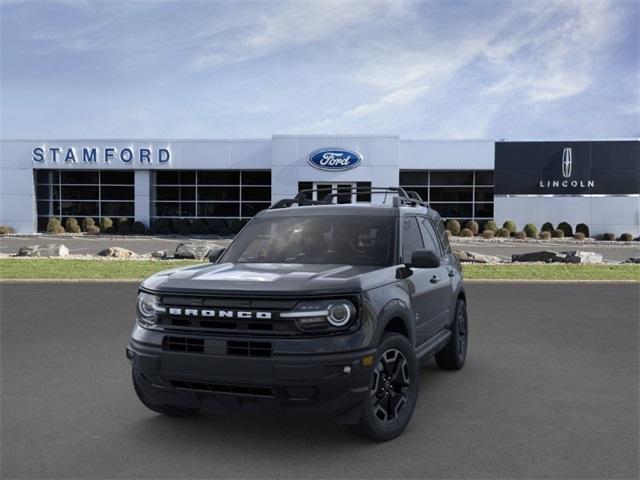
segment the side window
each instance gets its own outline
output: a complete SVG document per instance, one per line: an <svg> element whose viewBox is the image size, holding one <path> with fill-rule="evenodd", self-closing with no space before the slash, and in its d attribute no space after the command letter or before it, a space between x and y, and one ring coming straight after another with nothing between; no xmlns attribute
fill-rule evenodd
<svg viewBox="0 0 640 480"><path fill-rule="evenodd" d="M434 222L436 225L436 230L445 254L451 253L451 249L443 220L439 219L438 221Z"/></svg>
<svg viewBox="0 0 640 480"><path fill-rule="evenodd" d="M433 226L429 219L425 217L421 217L419 221L425 245L425 249L433 251L437 255L442 257L443 253L435 231L434 232Z"/></svg>
<svg viewBox="0 0 640 480"><path fill-rule="evenodd" d="M405 217L403 220L402 243L402 263L410 263L412 254L416 250L423 249L424 245L417 221L416 217Z"/></svg>

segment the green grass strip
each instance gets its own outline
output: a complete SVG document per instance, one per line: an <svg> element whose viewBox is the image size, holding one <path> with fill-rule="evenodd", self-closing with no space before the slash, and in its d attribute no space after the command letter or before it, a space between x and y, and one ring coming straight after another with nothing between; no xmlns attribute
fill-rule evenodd
<svg viewBox="0 0 640 480"><path fill-rule="evenodd" d="M63 280L140 280L159 271L181 266L193 265L203 262L191 261L138 261L116 260L103 261L99 260L41 259L10 259L0 259L0 279ZM627 264L617 265L578 265L556 264L547 265L525 264L501 265L468 264L463 267L465 279L486 280L595 280L608 281L631 280L640 281L640 265Z"/></svg>

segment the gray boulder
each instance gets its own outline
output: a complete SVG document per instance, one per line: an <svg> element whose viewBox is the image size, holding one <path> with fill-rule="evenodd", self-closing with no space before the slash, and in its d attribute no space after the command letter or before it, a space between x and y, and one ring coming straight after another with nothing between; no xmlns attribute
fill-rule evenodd
<svg viewBox="0 0 640 480"><path fill-rule="evenodd" d="M174 254L174 258L179 259L191 259L202 260L208 257L210 249L209 245L201 243L188 243L187 242L178 244L175 250Z"/></svg>
<svg viewBox="0 0 640 480"><path fill-rule="evenodd" d="M512 262L542 262L546 263L559 262L564 262L566 258L566 254L547 250L531 252L520 254L512 254Z"/></svg>
<svg viewBox="0 0 640 480"><path fill-rule="evenodd" d="M458 250L454 250L453 252L456 257L460 262L467 263L477 263L492 264L501 263L500 257L489 255L482 254L474 252Z"/></svg>
<svg viewBox="0 0 640 480"><path fill-rule="evenodd" d="M586 264L598 264L603 262L603 256L599 253L583 251L568 251L562 253L566 255L565 263Z"/></svg>
<svg viewBox="0 0 640 480"><path fill-rule="evenodd" d="M48 244L44 245L33 245L22 247L18 250L17 256L26 257L66 257L70 254L68 248L62 244Z"/></svg>
<svg viewBox="0 0 640 480"><path fill-rule="evenodd" d="M630 257L623 263L627 263L640 264L640 257Z"/></svg>
<svg viewBox="0 0 640 480"><path fill-rule="evenodd" d="M151 253L151 257L155 259L166 259L170 257L169 253L167 251L163 250L159 250Z"/></svg>
<svg viewBox="0 0 640 480"><path fill-rule="evenodd" d="M97 254L98 256L114 258L130 258L138 256L136 253L130 250L120 247L108 247Z"/></svg>

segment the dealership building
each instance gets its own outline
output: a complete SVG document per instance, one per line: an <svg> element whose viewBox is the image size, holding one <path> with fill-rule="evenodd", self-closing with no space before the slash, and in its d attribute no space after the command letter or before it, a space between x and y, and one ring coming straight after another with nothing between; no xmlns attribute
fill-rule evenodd
<svg viewBox="0 0 640 480"><path fill-rule="evenodd" d="M333 200L342 203L366 201L383 202L383 195L351 191L355 187L402 187L415 191L446 219L515 221L520 228L527 223L553 222L586 223L594 234L607 232L640 234L640 141L636 139L543 141L511 141L465 140L454 141L408 140L398 136L364 135L274 135L270 139L226 140L156 140L134 139L94 140L4 140L0 142L0 224L12 227L19 233L33 233L45 230L49 217L127 218L148 224L159 218L202 218L222 223L248 219L280 199L293 197L301 189L316 188L337 193Z"/></svg>

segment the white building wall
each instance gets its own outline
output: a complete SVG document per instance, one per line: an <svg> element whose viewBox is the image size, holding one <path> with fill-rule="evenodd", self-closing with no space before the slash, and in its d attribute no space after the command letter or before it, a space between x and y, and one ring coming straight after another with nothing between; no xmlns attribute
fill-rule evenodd
<svg viewBox="0 0 640 480"><path fill-rule="evenodd" d="M31 151L28 143L12 141L0 142L0 225L5 225L14 228L17 233L33 233L36 229L36 218L35 185L31 161Z"/></svg>
<svg viewBox="0 0 640 480"><path fill-rule="evenodd" d="M495 149L493 140L464 140L442 141L435 140L431 141L419 140L401 140L399 148L400 154L399 169L416 169L425 170L429 169L448 170L462 169L467 170L493 170Z"/></svg>

